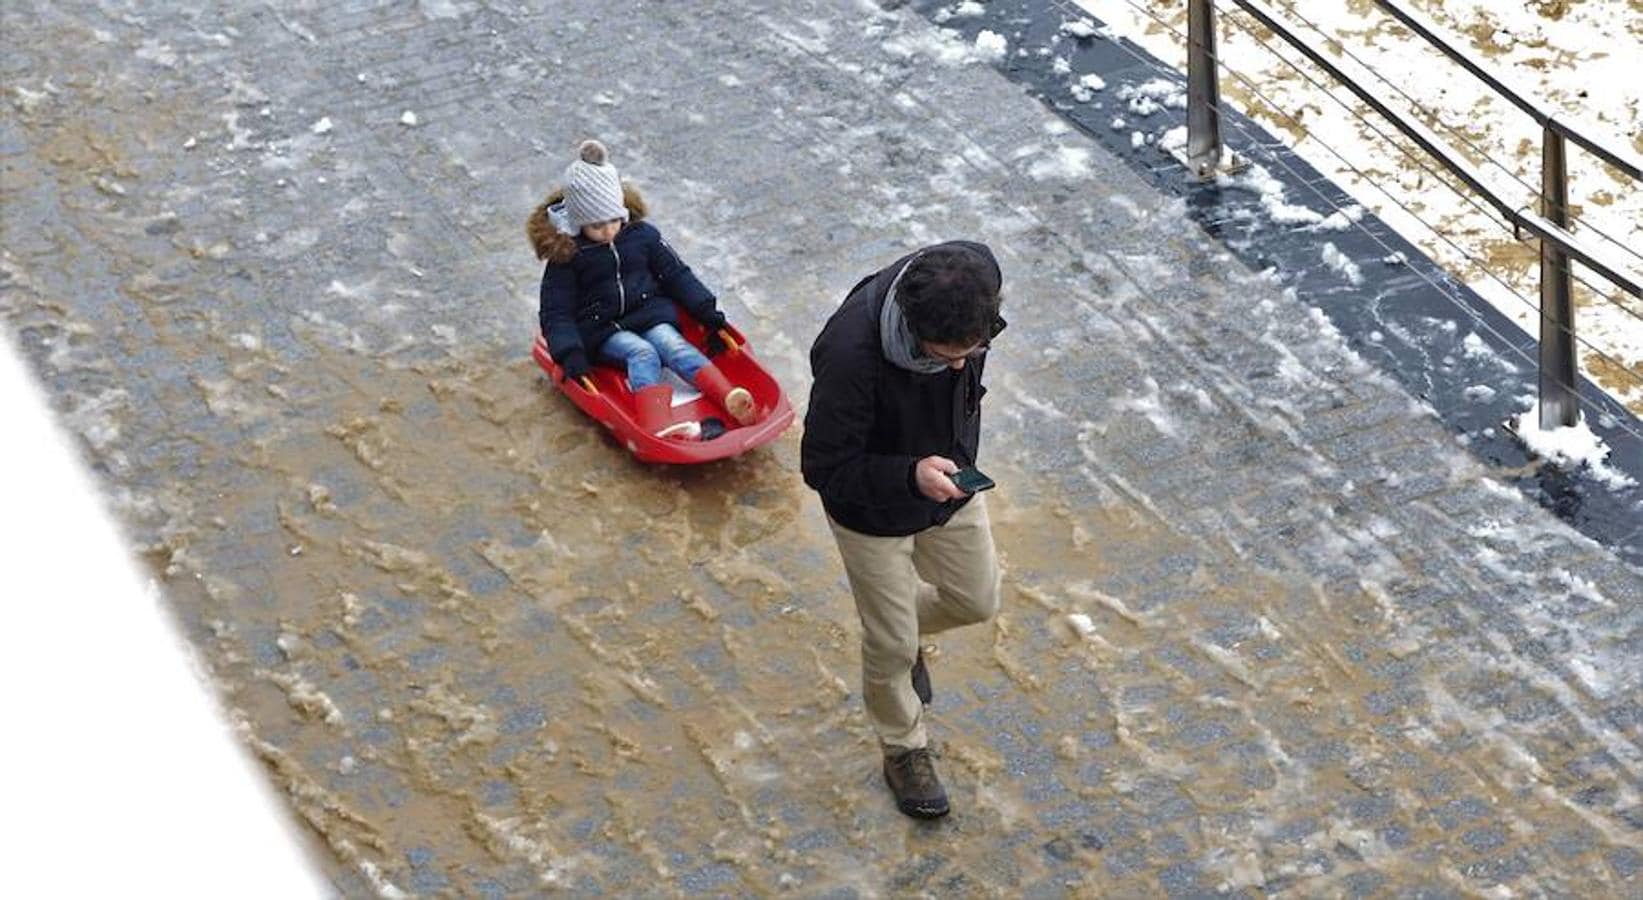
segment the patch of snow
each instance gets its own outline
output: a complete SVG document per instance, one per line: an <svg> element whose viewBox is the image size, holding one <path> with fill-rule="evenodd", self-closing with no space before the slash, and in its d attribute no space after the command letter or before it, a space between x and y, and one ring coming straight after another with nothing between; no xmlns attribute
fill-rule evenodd
<svg viewBox="0 0 1643 900"><path fill-rule="evenodd" d="M1591 431L1583 416L1575 426L1541 430L1539 419L1539 401L1536 397L1528 410L1513 418L1513 430L1532 453L1560 467L1573 470L1588 469L1594 478L1611 489L1620 490L1636 486L1636 480L1607 464L1610 451L1606 443Z"/></svg>
<svg viewBox="0 0 1643 900"><path fill-rule="evenodd" d="M960 66L988 59L977 58L982 37L978 35L976 45L964 42L957 33L945 28L909 33L897 34L884 41L879 47L892 59L907 61L923 58L944 66ZM1002 48L998 54L1002 58Z"/></svg>
<svg viewBox="0 0 1643 900"><path fill-rule="evenodd" d="M1070 88L1072 94L1078 102L1088 102L1093 98L1094 92L1102 90L1106 87L1106 82L1098 75L1091 73L1083 76L1075 81Z"/></svg>
<svg viewBox="0 0 1643 900"><path fill-rule="evenodd" d="M1506 371L1511 372L1517 372L1517 366L1509 360L1503 357L1488 345L1478 333L1474 331L1468 333L1462 340L1463 353L1468 359L1492 361Z"/></svg>
<svg viewBox="0 0 1643 900"><path fill-rule="evenodd" d="M1361 272L1357 264L1336 247L1333 242L1327 242L1321 250L1322 261L1333 270L1337 271L1353 285L1360 285L1363 281Z"/></svg>
<svg viewBox="0 0 1643 900"><path fill-rule="evenodd" d="M471 2L453 2L453 0L419 0L418 6L425 15L433 19L451 19L458 18L476 9L478 4Z"/></svg>
<svg viewBox="0 0 1643 900"><path fill-rule="evenodd" d="M990 30L983 29L976 37L974 42L975 54L977 58L990 62L997 62L1003 59L1008 49L1008 42L1004 37Z"/></svg>
<svg viewBox="0 0 1643 900"><path fill-rule="evenodd" d="M1156 380L1150 377L1144 377L1142 382L1146 390L1146 394L1112 400L1112 404L1115 409L1136 411L1143 415L1161 435L1174 439L1180 436L1178 425L1166 409L1162 399L1162 393Z"/></svg>
<svg viewBox="0 0 1643 900"><path fill-rule="evenodd" d="M16 104L24 113L32 113L47 99L55 92L48 79L42 86L41 91L33 91L21 85L14 86L13 90L16 96Z"/></svg>
<svg viewBox="0 0 1643 900"><path fill-rule="evenodd" d="M1124 85L1118 89L1117 94L1120 100L1126 101L1128 110L1136 115L1143 117L1149 116L1166 108L1186 109L1187 97L1185 87L1163 78L1155 78L1138 85Z"/></svg>
<svg viewBox="0 0 1643 900"><path fill-rule="evenodd" d="M1073 179L1087 176L1091 172L1093 159L1090 149L1083 147L1060 147L1049 153L1042 155L1032 163L1028 170L1029 177L1040 180L1055 179Z"/></svg>
<svg viewBox="0 0 1643 900"><path fill-rule="evenodd" d="M1283 183L1272 175L1264 166L1254 164L1242 172L1232 176L1218 176L1217 181L1224 186L1248 191L1256 194L1263 209L1271 221L1280 225L1303 226L1315 226L1326 220L1323 215L1305 206L1288 202Z"/></svg>
<svg viewBox="0 0 1643 900"><path fill-rule="evenodd" d="M1312 230L1323 231L1345 231L1363 218L1365 211L1361 205L1352 204L1339 209L1312 226Z"/></svg>
<svg viewBox="0 0 1643 900"><path fill-rule="evenodd" d="M154 38L150 38L143 41L135 53L136 57L146 61L153 62L166 68L174 68L178 61L178 57L174 49Z"/></svg>
<svg viewBox="0 0 1643 900"><path fill-rule="evenodd" d="M1087 19L1062 22L1059 32L1079 40L1089 40L1097 37L1098 31L1094 23Z"/></svg>

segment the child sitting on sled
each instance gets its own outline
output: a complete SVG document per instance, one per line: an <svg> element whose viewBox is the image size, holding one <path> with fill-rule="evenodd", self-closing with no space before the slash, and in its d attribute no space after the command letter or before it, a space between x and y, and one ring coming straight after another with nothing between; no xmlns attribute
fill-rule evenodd
<svg viewBox="0 0 1643 900"><path fill-rule="evenodd" d="M530 216L526 231L538 258L546 263L540 290L539 323L550 353L568 379L581 379L596 359L623 366L635 397L635 415L641 429L660 436L689 435L695 422L671 423L672 388L660 382L664 365L697 387L741 424L751 424L757 416L754 400L747 388L733 385L718 367L679 333L675 302L708 330L710 353L724 348L718 335L727 322L714 297L644 216L647 209L635 187L621 181L601 142L585 141L563 175L563 187L549 196Z"/></svg>

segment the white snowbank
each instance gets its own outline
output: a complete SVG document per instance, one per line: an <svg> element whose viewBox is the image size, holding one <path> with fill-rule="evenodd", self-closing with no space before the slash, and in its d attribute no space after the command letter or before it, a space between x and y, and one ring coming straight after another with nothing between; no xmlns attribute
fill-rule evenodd
<svg viewBox="0 0 1643 900"><path fill-rule="evenodd" d="M152 586L147 589L79 463L79 453L57 428L6 336L0 333L0 408L7 409L11 430L0 454L0 492L9 500L0 519L0 547L5 548L8 593L23 602L8 604L5 628L14 638L0 660L1 701L14 725L0 751L8 818L22 825L9 840L5 883L9 895L221 897L326 897L281 806L192 668L192 649L181 641Z"/></svg>

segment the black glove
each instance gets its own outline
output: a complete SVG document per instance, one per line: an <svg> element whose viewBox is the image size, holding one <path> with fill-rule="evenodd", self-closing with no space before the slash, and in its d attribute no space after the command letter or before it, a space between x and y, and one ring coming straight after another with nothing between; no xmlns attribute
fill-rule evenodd
<svg viewBox="0 0 1643 900"><path fill-rule="evenodd" d="M580 348L575 348L566 352L560 362L564 378L575 380L580 379L588 375L591 370L585 351Z"/></svg>
<svg viewBox="0 0 1643 900"><path fill-rule="evenodd" d="M715 310L699 318L707 332L707 337L704 343L705 350L709 357L714 357L726 352L729 348L720 332L728 327L726 317L722 311Z"/></svg>

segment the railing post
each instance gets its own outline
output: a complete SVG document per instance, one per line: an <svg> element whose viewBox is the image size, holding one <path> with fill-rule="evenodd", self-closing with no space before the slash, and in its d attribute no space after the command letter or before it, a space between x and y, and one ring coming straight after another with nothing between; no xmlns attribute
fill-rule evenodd
<svg viewBox="0 0 1643 900"><path fill-rule="evenodd" d="M1540 242L1540 305L1541 313L1539 365L1540 429L1546 430L1577 425L1579 413L1576 383L1575 327L1570 265L1567 252L1554 241L1542 238ZM1543 127L1542 196L1542 216L1559 228L1568 229L1568 213L1565 141L1549 119Z"/></svg>
<svg viewBox="0 0 1643 900"><path fill-rule="evenodd" d="M1216 174L1222 152L1218 83L1216 67L1216 33L1213 0L1188 0L1188 122L1187 163L1194 176L1201 180L1208 180Z"/></svg>

